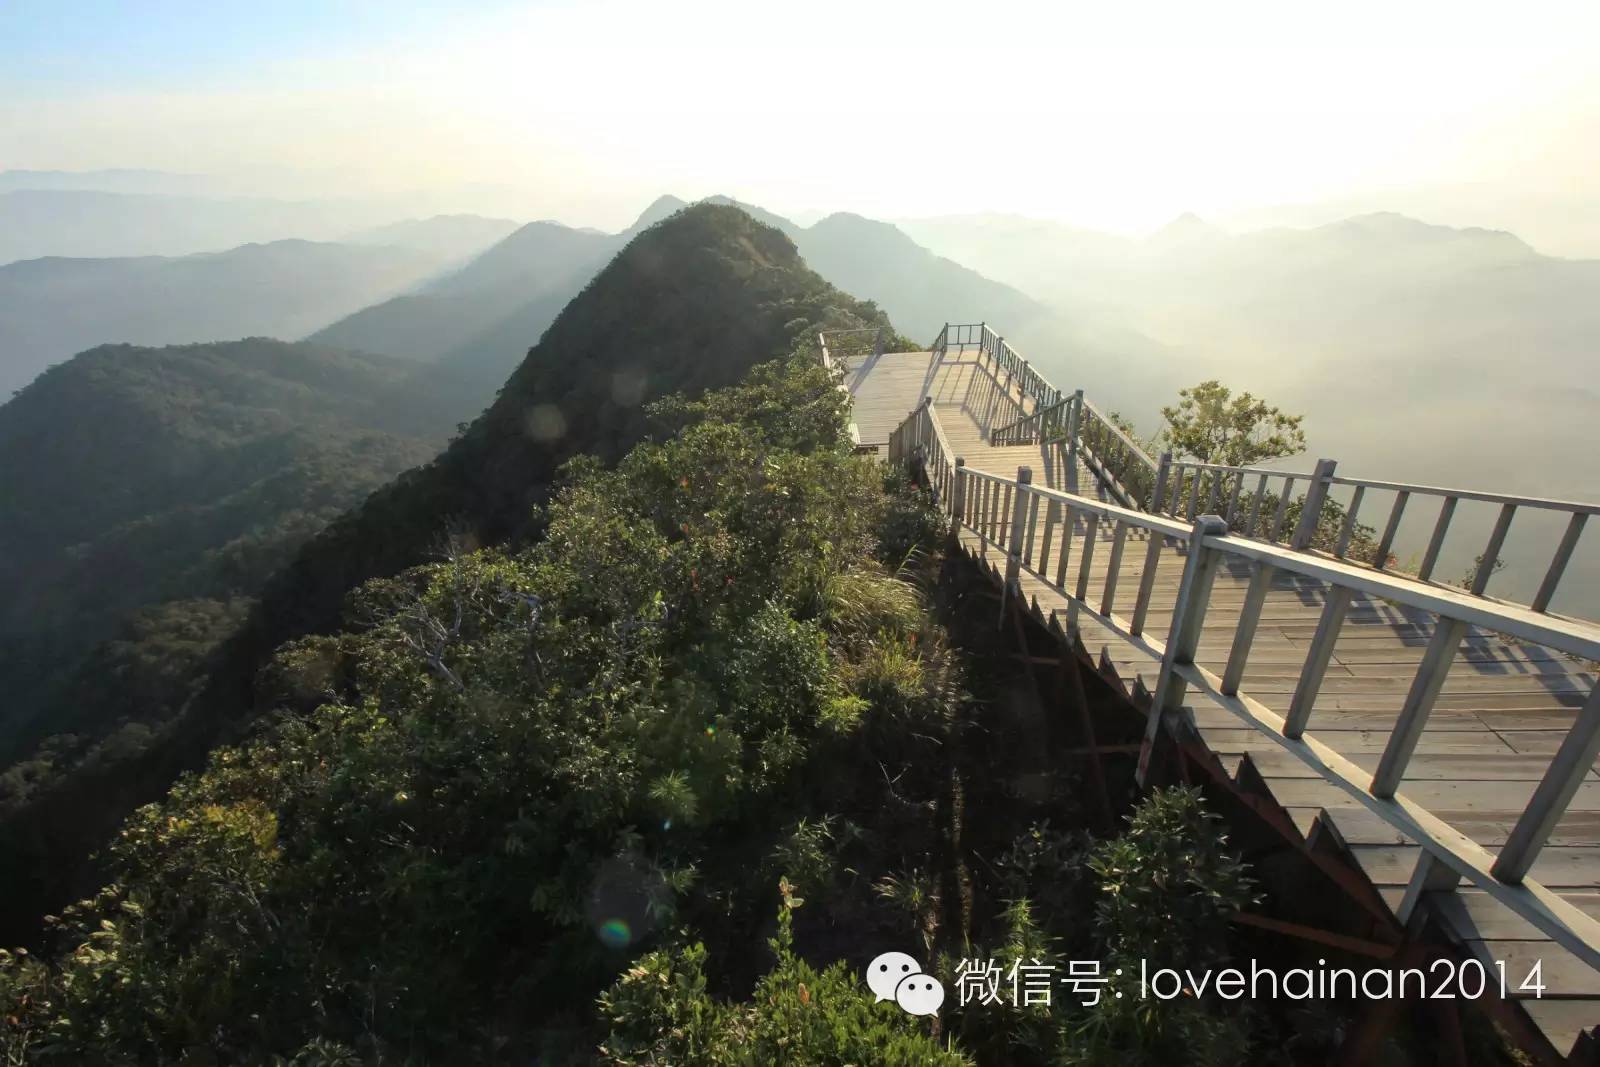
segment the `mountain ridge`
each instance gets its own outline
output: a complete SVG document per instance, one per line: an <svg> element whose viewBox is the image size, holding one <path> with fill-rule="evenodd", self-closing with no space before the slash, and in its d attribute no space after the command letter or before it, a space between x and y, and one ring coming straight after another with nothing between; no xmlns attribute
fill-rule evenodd
<svg viewBox="0 0 1600 1067"><path fill-rule="evenodd" d="M526 355L488 410L431 462L408 470L314 536L261 591L260 602L206 663L203 683L141 749L62 778L0 822L0 845L19 858L0 886L7 914L37 916L91 881L85 859L132 806L160 794L179 772L197 766L214 745L246 731L278 695L257 689L257 673L276 649L293 638L336 630L350 588L431 558L448 537L467 544L514 543L537 530L540 506L558 479L561 464L581 453L612 461L653 429L643 403L668 393L693 394L735 382L755 361L803 342L820 325L888 325L878 308L837 290L805 266L789 238L733 208L702 203L642 231L561 313Z"/></svg>

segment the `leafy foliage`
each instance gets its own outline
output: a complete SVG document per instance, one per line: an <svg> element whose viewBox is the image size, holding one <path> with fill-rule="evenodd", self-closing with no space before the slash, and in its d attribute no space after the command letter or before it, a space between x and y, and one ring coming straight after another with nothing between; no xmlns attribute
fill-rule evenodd
<svg viewBox="0 0 1600 1067"><path fill-rule="evenodd" d="M1236 395L1218 381L1210 380L1180 391L1178 403L1161 409L1166 424L1158 437L1163 446L1171 449L1176 457L1188 457L1201 462L1244 467L1264 460L1298 454L1306 445L1300 426L1304 416L1286 414L1247 392Z"/></svg>
<svg viewBox="0 0 1600 1067"><path fill-rule="evenodd" d="M1347 516L1347 509L1338 500L1324 496L1316 528L1312 532L1311 547L1326 552L1334 552L1337 548ZM1372 562L1378 546L1375 527L1358 522L1352 528L1350 540L1345 552L1349 558ZM1301 495L1290 501L1284 511L1284 530L1292 532L1298 528L1304 510L1305 496Z"/></svg>
<svg viewBox="0 0 1600 1067"><path fill-rule="evenodd" d="M648 401L679 390L691 397L736 383L756 362L793 351L820 327L885 324L876 307L843 294L806 269L788 239L733 208L700 204L642 233L567 306L512 376L492 407L430 465L409 469L348 513L374 483L359 476L370 465L329 437L327 463L307 461L307 475L268 494L278 506L294 500L295 485L328 486L338 493L291 537L265 530L278 554L249 550L236 527L218 523L216 569L259 603L209 657L199 685L174 695L147 719L163 723L159 740L116 759L94 759L64 774L58 762L50 789L34 789L26 807L0 822L0 846L23 859L0 873L0 916L31 917L94 885L85 863L132 807L160 795L180 771L197 766L215 744L240 738L271 702L255 689L258 675L287 640L335 630L345 620L346 594L368 579L389 577L439 557L447 535L467 547L536 538L549 518L543 510L566 462L586 453L612 465L668 416L651 416ZM99 588L120 591L122 574L157 572L141 553L155 550L144 539L138 552L120 556ZM388 418L396 408L394 389L371 389L344 404L354 412ZM240 414L225 402L196 404L210 419L195 418L206 434L222 434ZM168 581L161 595L221 597L219 586ZM820 388L802 402L815 414L839 407L839 396ZM155 462L149 468L185 483L201 480L186 467ZM234 450L239 460L277 456L268 443ZM338 373L325 391L299 389L339 408ZM807 413L769 412L792 429L803 427ZM385 468L380 480L421 458L410 452ZM344 511L303 547L298 539ZM312 441L327 437L314 419L305 427ZM36 659L19 643L15 662Z"/></svg>
<svg viewBox="0 0 1600 1067"><path fill-rule="evenodd" d="M1153 967L1217 968L1230 961L1230 917L1256 900L1253 883L1196 791L1182 787L1152 791L1133 811L1122 836L1097 841L1085 834L1038 824L1026 829L1000 858L1003 891L1009 894L994 945L968 948L964 957L998 962L1002 976L1018 966L1036 966L1053 975L1067 975L1071 960L1098 960L1108 983L1092 1006L1058 988L1052 1004L971 1003L957 1010L951 1026L979 1062L1031 1065L1059 1064L1101 1067L1177 1063L1217 1064L1251 1062L1251 1021L1238 1002L1223 1002L1212 993L1166 1001L1140 999L1134 987L1143 959ZM957 962L945 958L940 975L951 990L961 980Z"/></svg>
<svg viewBox="0 0 1600 1067"><path fill-rule="evenodd" d="M1216 830L1216 817L1204 809L1198 790L1178 787L1155 791L1130 817L1127 833L1098 847L1088 861L1100 884L1093 927L1106 952L1106 969L1134 975L1143 961L1199 971L1222 966L1228 961L1228 926L1231 916L1255 900L1253 885L1241 860L1227 849L1227 837ZM1234 1064L1249 1044L1248 1020L1241 1004L1188 996L1169 1002L1105 995L1083 1020L1066 1030L1066 1062L1141 1064L1181 1063Z"/></svg>
<svg viewBox="0 0 1600 1067"><path fill-rule="evenodd" d="M361 588L351 607L359 630L287 646L274 675L283 690L329 696L242 747L218 749L205 773L183 779L163 803L138 810L111 847L116 881L56 923L60 953L49 972L9 967L11 987L48 985L50 1013L15 1040L57 1055L82 1058L299 1055L313 1037L341 1043L365 1056L433 1056L448 1048L490 1058L510 1040L534 1041L514 1019L576 1016L638 946L696 915L748 916L759 898L739 860L746 839L791 840L793 815L812 810L847 748L903 736L904 722L938 721L938 660L916 603L876 561L887 496L872 461L851 456L833 380L811 360L757 370L736 396L755 402L748 422L718 418L734 394L707 398L703 416L664 442L639 445L613 470L579 462L545 514L546 538L528 549L467 551ZM816 976L785 956L772 981L803 975L845 1020L867 1018L839 968ZM766 1019L770 1037L831 1041L833 1018L813 1025L803 1013ZM912 1053L898 1025L858 1047ZM762 420L780 407L810 417ZM892 673L878 661L896 648Z"/></svg>
<svg viewBox="0 0 1600 1067"><path fill-rule="evenodd" d="M434 443L391 419L372 397L406 380L407 366L378 357L256 338L238 342L151 349L121 345L96 348L48 371L0 411L0 550L0 582L9 592L0 608L0 680L10 697L0 717L0 757L55 733L100 740L128 719L159 723L185 695L183 688L155 683L193 677L194 645L212 646L238 624L240 611L212 607L219 602L240 605L311 536L375 487L430 454ZM137 671L135 691L118 696L106 661L118 672Z"/></svg>
<svg viewBox="0 0 1600 1067"><path fill-rule="evenodd" d="M925 1025L889 1002L876 1003L853 969L840 962L818 972L794 953L791 911L787 904L779 913L777 934L769 943L777 964L757 982L749 1001L728 1004L707 994L705 945L695 944L675 952L663 950L641 957L600 999L600 1010L611 1031L601 1050L603 1063L621 1067L691 1063L708 1067L765 1067L772 1064L819 1065L880 1064L890 1067L955 1067L972 1062L957 1052L944 1050L924 1031Z"/></svg>

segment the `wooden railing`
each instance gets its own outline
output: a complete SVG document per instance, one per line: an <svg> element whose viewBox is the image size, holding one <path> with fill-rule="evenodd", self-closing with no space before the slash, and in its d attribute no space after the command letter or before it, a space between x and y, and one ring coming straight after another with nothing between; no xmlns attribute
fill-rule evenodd
<svg viewBox="0 0 1600 1067"><path fill-rule="evenodd" d="M913 456L918 457L935 500L948 510L947 500L952 489L960 463L951 448L938 422L929 398L925 398L923 402L891 435L889 443L889 457L892 462L902 462Z"/></svg>
<svg viewBox="0 0 1600 1067"><path fill-rule="evenodd" d="M1047 407L1043 407L1004 426L991 431L989 437L990 444L1008 446L1067 441L1073 434L1074 405L1082 394L1075 394Z"/></svg>
<svg viewBox="0 0 1600 1067"><path fill-rule="evenodd" d="M1078 395L1081 413L1075 423L1080 452L1089 466L1106 486L1127 506L1146 507L1155 494L1158 476L1158 465L1137 442L1090 403L1082 399L1081 391Z"/></svg>
<svg viewBox="0 0 1600 1067"><path fill-rule="evenodd" d="M1431 584L1460 501L1488 504L1498 509L1486 542L1462 583L1469 592L1487 597L1487 587L1504 556L1513 520L1519 509L1563 514L1568 518L1538 586L1525 605L1538 613L1548 612L1590 515L1600 513L1600 504L1337 476L1335 461L1322 459L1310 473L1182 461L1165 454L1158 460L1077 391L1069 396L1052 385L985 323L946 324L934 342L930 376L952 347L959 353L976 348L980 363L1018 415L988 434L995 445L1061 443L1070 461L1080 456L1120 504L1193 521L1202 514L1222 516L1231 531L1301 551L1316 551ZM1397 532L1410 503L1419 496L1440 499L1433 531L1412 576L1397 568L1394 554ZM1384 492L1393 497L1379 537L1362 536L1361 509ZM1329 499L1343 504L1337 530L1324 529L1323 510ZM1333 492L1337 486L1345 497L1341 502Z"/></svg>
<svg viewBox="0 0 1600 1067"><path fill-rule="evenodd" d="M968 347L976 347L980 355L980 361L1004 388L1015 391L1023 412L1040 410L1061 403L1063 395L997 334L984 323L955 324L947 323L931 346L936 362L942 360L953 345L963 354Z"/></svg>
<svg viewBox="0 0 1600 1067"><path fill-rule="evenodd" d="M1568 518L1534 595L1525 606L1537 613L1548 612L1590 515L1600 514L1600 504L1339 476L1333 460L1322 460L1311 473L1177 461L1162 456L1157 482L1162 488L1151 510L1192 520L1202 513L1220 515L1235 532L1277 543L1287 538L1290 547L1304 550L1319 546L1334 557L1363 563L1383 572L1395 569L1395 540L1408 507L1417 497L1438 498L1439 507L1427 545L1413 578L1430 584L1460 502L1486 504L1496 509L1492 528L1465 581L1465 588L1474 595L1487 596L1488 584L1505 554L1512 523L1519 510L1560 514ZM1341 504L1344 515L1331 544L1313 544L1325 501L1332 499L1333 487L1348 487L1348 495ZM1393 497L1378 538L1356 539L1363 505L1384 492ZM1299 502L1300 518L1294 530L1285 529L1291 502Z"/></svg>
<svg viewBox="0 0 1600 1067"><path fill-rule="evenodd" d="M976 348L980 346L987 327L983 323L969 324L953 324L947 322L930 347L935 357L935 362L940 361L946 356L950 347L956 347L958 355L964 353L968 347Z"/></svg>
<svg viewBox="0 0 1600 1067"><path fill-rule="evenodd" d="M1504 845L1495 855L1400 792L1405 774L1463 637L1473 625L1584 660L1600 660L1600 627L1486 599L1466 591L1434 586L1271 542L1229 534L1224 518L1206 513L1191 523L1033 484L1027 466L1011 477L968 468L949 449L934 409L924 401L891 444L890 459L919 464L956 527L976 534L979 553L1004 553L1004 595L1021 596L1020 573L1025 568L1067 598L1069 627L1087 616L1160 659L1146 738L1153 738L1165 715L1180 709L1190 688L1203 692L1421 846L1421 856L1399 909L1406 922L1425 892L1451 890L1463 878L1485 890L1590 965L1600 968L1600 922L1526 875L1600 753L1600 688L1589 696ZM1350 601L1357 593L1379 598L1432 618L1432 636L1374 773L1368 773L1316 738L1311 715ZM1280 572L1322 582L1325 606L1285 715L1240 689L1267 594ZM1252 569L1225 668L1219 677L1195 662L1218 568L1229 563ZM1180 558L1183 568L1166 638L1163 642L1144 632L1162 562ZM1121 562L1128 545L1141 539L1145 555L1136 590L1120 589ZM1094 555L1107 552L1103 580L1094 581ZM1109 526L1108 545L1098 534Z"/></svg>

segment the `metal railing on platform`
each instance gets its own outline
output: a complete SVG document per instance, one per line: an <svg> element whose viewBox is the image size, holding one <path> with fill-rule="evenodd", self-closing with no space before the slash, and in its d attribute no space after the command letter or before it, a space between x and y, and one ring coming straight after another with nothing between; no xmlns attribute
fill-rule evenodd
<svg viewBox="0 0 1600 1067"><path fill-rule="evenodd" d="M1287 538L1292 549L1321 549L1339 559L1348 559L1430 584L1461 501L1490 505L1497 510L1489 535L1462 584L1469 593L1487 597L1487 585L1504 557L1514 517L1522 510L1563 515L1568 518L1534 595L1525 606L1538 613L1548 612L1590 515L1600 514L1600 505L1521 495L1339 476L1333 460L1321 460L1310 473L1173 460L1168 453L1161 458L1157 482L1161 488L1150 509L1192 520L1202 513L1221 515L1235 532L1277 543ZM1394 552L1398 532L1410 504L1418 497L1437 498L1440 505L1427 544L1413 575L1398 570ZM1392 502L1377 537L1358 537L1362 506L1381 493L1392 494ZM1335 487L1349 487L1337 528L1319 538L1324 509ZM1293 504L1300 514L1293 530L1284 529Z"/></svg>
<svg viewBox="0 0 1600 1067"><path fill-rule="evenodd" d="M890 460L919 462L953 524L976 535L982 555L992 546L1005 557L1004 595L1021 596L1020 575L1024 568L1067 598L1069 626L1089 617L1160 660L1146 737L1153 737L1165 714L1178 711L1191 687L1231 712L1422 847L1399 912L1405 922L1426 892L1449 891L1464 878L1483 889L1592 966L1600 968L1600 922L1527 875L1600 753L1600 688L1590 694L1502 847L1494 854L1399 791L1411 760L1467 629L1475 626L1584 660L1600 660L1600 627L1436 586L1262 540L1230 534L1222 516L1202 513L1192 523L1032 484L1030 468L1020 467L1014 478L969 468L950 449L933 406L925 401L908 417L891 441ZM1374 773L1368 773L1324 743L1310 730L1313 709L1351 600L1357 594L1379 598L1432 619L1429 642ZM1279 573L1320 581L1325 594L1321 615L1285 715L1240 690L1267 595ZM1229 563L1252 569L1224 672L1218 677L1195 662L1217 572ZM1165 642L1145 633L1156 579L1164 559L1184 559ZM1145 558L1130 608L1119 582L1123 554L1135 538L1143 538ZM1103 579L1094 580L1094 562L1104 525L1111 528Z"/></svg>
<svg viewBox="0 0 1600 1067"><path fill-rule="evenodd" d="M933 344L936 366L952 346L960 353L975 347L981 366L1019 414L988 433L994 445L1060 444L1069 461L1080 456L1105 486L1123 504L1192 520L1201 514L1221 515L1232 531L1302 551L1319 552L1431 584L1460 502L1481 503L1498 508L1484 544L1460 585L1473 594L1488 597L1487 585L1504 561L1513 520L1520 510L1565 515L1566 523L1549 554L1538 587L1525 599L1534 612L1549 612L1590 515L1600 513L1600 504L1338 476L1334 460L1323 460L1309 473L1152 457L1147 449L1078 392L1064 395L984 323L946 324ZM1417 497L1438 497L1440 507L1429 539L1414 568L1402 567L1393 554L1402 521ZM1361 524L1362 507L1386 492L1392 499L1380 533ZM1523 538L1529 552L1538 552L1536 536ZM1346 490L1342 502L1329 492L1336 486Z"/></svg>

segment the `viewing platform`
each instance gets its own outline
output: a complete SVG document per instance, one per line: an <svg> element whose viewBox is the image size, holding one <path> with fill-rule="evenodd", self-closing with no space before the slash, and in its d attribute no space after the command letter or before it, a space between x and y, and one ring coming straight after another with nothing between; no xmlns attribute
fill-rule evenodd
<svg viewBox="0 0 1600 1067"><path fill-rule="evenodd" d="M1335 845L1371 883L1371 905L1404 929L1429 921L1446 931L1461 956L1508 972L1508 993L1560 1058L1600 1021L1600 712L1594 665L1600 658L1600 626L1550 613L1549 604L1590 511L1588 505L1335 478L1330 467L1306 474L1188 464L1152 457L1080 395L1060 393L986 327L949 325L930 351L887 353L824 334L825 359L842 368L862 449L920 465L967 553L990 565L1008 595L1017 595L1110 665L1148 715L1144 759L1159 734L1209 750L1230 778L1264 788L1303 842ZM1517 508L1561 509L1572 518L1533 604L1513 604L1487 596L1483 569L1467 589L1431 581L1433 565L1460 499L1500 505L1484 568L1491 572ZM1430 495L1441 496L1440 515L1419 575L1395 574L1389 552L1404 509ZM1395 499L1372 559L1355 559L1356 511L1385 492ZM1331 543L1314 528L1324 494L1335 484L1351 487L1348 518ZM1543 996L1518 988L1538 962ZM1310 521L1287 522L1297 506Z"/></svg>

